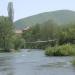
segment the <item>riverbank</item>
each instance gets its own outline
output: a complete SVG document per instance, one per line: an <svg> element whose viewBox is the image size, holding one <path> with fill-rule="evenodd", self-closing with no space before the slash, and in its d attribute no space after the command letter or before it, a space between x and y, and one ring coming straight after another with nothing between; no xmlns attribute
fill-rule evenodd
<svg viewBox="0 0 75 75"><path fill-rule="evenodd" d="M75 44L66 44L62 45L53 47L47 47L45 50L45 55L50 56L74 56L75 54Z"/></svg>
<svg viewBox="0 0 75 75"><path fill-rule="evenodd" d="M18 50L12 49L8 50L0 49L0 53L9 53L14 52L14 53L22 51L19 49Z"/></svg>

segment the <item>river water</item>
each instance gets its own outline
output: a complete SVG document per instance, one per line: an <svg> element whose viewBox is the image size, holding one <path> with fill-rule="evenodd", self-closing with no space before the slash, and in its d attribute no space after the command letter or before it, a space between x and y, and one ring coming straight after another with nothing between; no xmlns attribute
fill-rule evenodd
<svg viewBox="0 0 75 75"><path fill-rule="evenodd" d="M75 75L75 68L73 65L72 67L71 61L75 58L73 57L47 57L44 55L44 51L40 50L30 50L24 49L26 50L22 50L22 52L14 53L1 53L0 56L0 75Z"/></svg>

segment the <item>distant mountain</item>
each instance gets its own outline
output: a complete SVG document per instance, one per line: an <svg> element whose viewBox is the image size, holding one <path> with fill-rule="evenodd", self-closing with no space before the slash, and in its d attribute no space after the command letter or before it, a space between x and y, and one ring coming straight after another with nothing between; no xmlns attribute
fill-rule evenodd
<svg viewBox="0 0 75 75"><path fill-rule="evenodd" d="M42 23L51 19L52 20L53 20L58 23L60 24L64 24L72 22L75 22L75 11L67 10L59 10L51 12L46 12L35 15L25 18L18 20L14 23L16 27L16 29L23 29L25 27L34 25L38 23Z"/></svg>

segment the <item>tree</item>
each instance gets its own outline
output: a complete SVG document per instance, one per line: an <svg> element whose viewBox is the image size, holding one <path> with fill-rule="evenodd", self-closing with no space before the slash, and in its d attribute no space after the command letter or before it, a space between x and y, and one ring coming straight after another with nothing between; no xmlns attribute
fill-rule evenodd
<svg viewBox="0 0 75 75"><path fill-rule="evenodd" d="M28 43L28 41L31 42L36 41L40 39L40 25L38 24L34 25L36 26L29 27L31 28L23 32L23 37Z"/></svg>
<svg viewBox="0 0 75 75"><path fill-rule="evenodd" d="M16 50L20 50L18 49L24 48L25 44L25 40L21 37L16 37L16 35L13 41L14 43L14 49Z"/></svg>
<svg viewBox="0 0 75 75"><path fill-rule="evenodd" d="M6 51L10 51L12 44L12 40L13 30L13 26L10 24L12 24L8 17L3 17L3 15L0 19L0 48Z"/></svg>
<svg viewBox="0 0 75 75"><path fill-rule="evenodd" d="M14 2L9 2L8 5L8 16L11 22L13 23L14 15L13 3Z"/></svg>
<svg viewBox="0 0 75 75"><path fill-rule="evenodd" d="M23 38L24 38L26 42L30 42L42 41L43 40L44 41L53 40L57 38L56 33L57 35L57 25L53 20L49 20L41 24L37 24L33 26L28 30L23 32ZM37 47L40 48L44 46L45 49L45 46L49 45L50 43L38 43L34 44L30 43L31 44L28 43L27 46L31 45L29 46L34 47L34 45L36 49ZM55 42L52 43L53 45L54 43Z"/></svg>
<svg viewBox="0 0 75 75"><path fill-rule="evenodd" d="M45 22L41 25L41 29L39 30L41 30L41 34L42 40L45 40L56 39L57 26L57 22L56 24L55 21L51 20L49 20Z"/></svg>
<svg viewBox="0 0 75 75"><path fill-rule="evenodd" d="M70 43L75 43L75 24L71 24L71 23L66 25L60 26L60 31L59 29L58 34L59 44Z"/></svg>

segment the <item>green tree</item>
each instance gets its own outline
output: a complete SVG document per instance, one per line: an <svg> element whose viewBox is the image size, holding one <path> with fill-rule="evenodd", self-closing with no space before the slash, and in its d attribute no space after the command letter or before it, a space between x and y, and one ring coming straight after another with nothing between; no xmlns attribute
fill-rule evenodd
<svg viewBox="0 0 75 75"><path fill-rule="evenodd" d="M8 17L3 17L3 15L0 19L0 48L6 51L10 51L10 50L12 47L12 40L13 30L13 26L10 24L12 24L10 20L9 21Z"/></svg>
<svg viewBox="0 0 75 75"><path fill-rule="evenodd" d="M14 49L17 50L24 48L25 44L25 40L21 37L17 37L15 36L13 41L14 43Z"/></svg>
<svg viewBox="0 0 75 75"><path fill-rule="evenodd" d="M58 36L59 42L60 44L69 43L74 43L75 37L75 24L69 24L61 26L60 26L59 30L60 29L58 32Z"/></svg>
<svg viewBox="0 0 75 75"><path fill-rule="evenodd" d="M8 16L11 22L13 23L14 15L13 3L14 2L9 2L8 5Z"/></svg>
<svg viewBox="0 0 75 75"><path fill-rule="evenodd" d="M52 40L57 38L56 34L57 32L57 24L52 20L48 20L48 21L41 24L37 24L31 27L30 28L30 29L23 31L23 38L24 38L26 42L31 42L42 41L42 40L45 41ZM28 44L30 43L28 43L27 46L30 45L32 46L30 47L37 48L44 48L42 47L46 48L44 47L50 44L48 43L35 43L37 44L33 43Z"/></svg>
<svg viewBox="0 0 75 75"><path fill-rule="evenodd" d="M57 27L57 23L54 22L56 21L51 20L47 20L49 21L44 22L41 27L41 36L43 40L49 40L57 38L56 37Z"/></svg>
<svg viewBox="0 0 75 75"><path fill-rule="evenodd" d="M30 29L24 31L23 33L23 37L27 42L31 42L36 41L40 39L40 26L41 25L37 24L34 26L30 27Z"/></svg>

